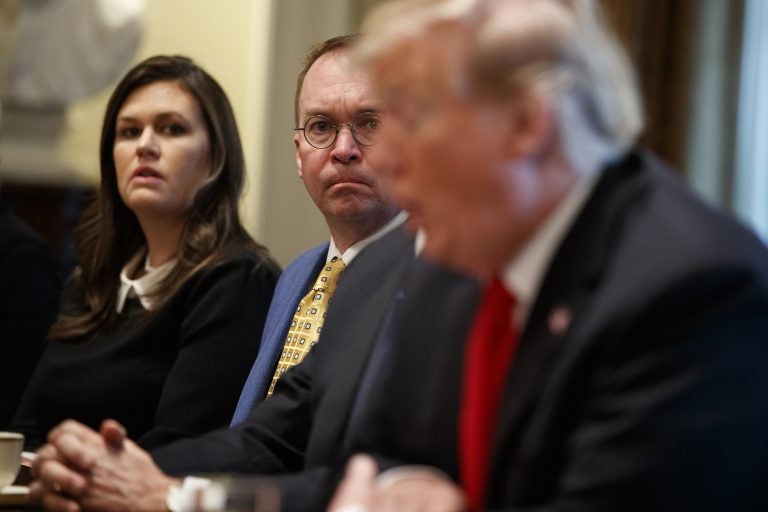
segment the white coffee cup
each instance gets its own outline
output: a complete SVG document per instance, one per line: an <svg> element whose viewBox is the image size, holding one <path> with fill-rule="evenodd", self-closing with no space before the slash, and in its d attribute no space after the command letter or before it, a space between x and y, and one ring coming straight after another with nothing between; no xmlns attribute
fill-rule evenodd
<svg viewBox="0 0 768 512"><path fill-rule="evenodd" d="M10 485L15 479L20 466L20 455L22 451L24 443L24 438L23 434L11 432L0 432L0 490Z"/></svg>

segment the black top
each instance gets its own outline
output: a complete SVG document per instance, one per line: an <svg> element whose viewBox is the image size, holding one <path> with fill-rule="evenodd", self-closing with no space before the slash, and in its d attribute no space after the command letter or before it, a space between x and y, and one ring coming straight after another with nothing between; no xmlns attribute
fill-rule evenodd
<svg viewBox="0 0 768 512"><path fill-rule="evenodd" d="M144 314L138 301L129 298L116 326L92 333L79 340L49 343L16 415L13 428L27 435L27 449L39 445L48 431L64 419L72 418L97 429L104 418L114 418L125 426L130 437L146 448L157 447L179 438L197 435L228 424L252 362L258 351L262 330L279 271L274 263L250 252L242 252L204 269L190 277L166 303L149 315Z"/></svg>
<svg viewBox="0 0 768 512"><path fill-rule="evenodd" d="M11 420L37 362L43 351L45 338L49 327L55 318L59 302L60 276L47 248L34 232L0 204L0 345L3 355L0 359L0 428L4 429Z"/></svg>

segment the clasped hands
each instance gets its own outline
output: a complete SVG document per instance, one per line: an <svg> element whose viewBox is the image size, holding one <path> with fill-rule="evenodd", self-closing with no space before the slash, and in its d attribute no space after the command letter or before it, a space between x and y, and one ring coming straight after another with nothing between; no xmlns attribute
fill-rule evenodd
<svg viewBox="0 0 768 512"><path fill-rule="evenodd" d="M32 465L32 474L35 479L30 485L30 502L41 505L47 510L58 512L122 512L126 511L149 512L165 512L168 489L173 485L179 485L180 481L167 476L155 464L149 454L126 437L125 429L113 419L104 421L98 432L73 420L68 420L51 430L47 443L40 448ZM452 481L440 473L419 467L404 467L378 475L378 468L372 458L358 454L352 459L328 509L332 512L436 511L445 512L461 512L466 510L464 495Z"/></svg>
<svg viewBox="0 0 768 512"><path fill-rule="evenodd" d="M32 465L32 474L35 479L30 485L29 502L42 505L46 510L65 512L81 512L92 511L113 512L131 510L145 512L165 510L165 500L168 489L179 481L167 476L155 465L149 454L126 437L125 429L114 420L103 421L99 433L75 421L68 420L55 427L49 434L47 443L40 448Z"/></svg>

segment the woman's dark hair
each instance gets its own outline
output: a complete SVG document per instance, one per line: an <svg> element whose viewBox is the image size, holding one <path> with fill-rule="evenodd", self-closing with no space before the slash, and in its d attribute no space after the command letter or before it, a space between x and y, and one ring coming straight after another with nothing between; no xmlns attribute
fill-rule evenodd
<svg viewBox="0 0 768 512"><path fill-rule="evenodd" d="M180 240L174 268L158 285L153 293L153 309L162 304L191 274L238 248L248 248L266 257L266 249L252 240L240 223L238 205L245 179L245 162L238 130L232 109L224 91L216 81L189 58L181 56L153 56L134 66L115 87L106 107L100 143L100 164L101 184L95 199L85 211L75 232L75 248L78 264L72 279L79 280L85 293L81 304L76 304L72 310L63 311L51 330L49 338L72 338L112 323L116 317L116 304L120 273L125 264L145 246L144 236L136 217L119 197L113 153L117 116L126 99L137 89L156 82L169 81L176 83L196 99L201 109L210 141L211 179L196 195Z"/></svg>

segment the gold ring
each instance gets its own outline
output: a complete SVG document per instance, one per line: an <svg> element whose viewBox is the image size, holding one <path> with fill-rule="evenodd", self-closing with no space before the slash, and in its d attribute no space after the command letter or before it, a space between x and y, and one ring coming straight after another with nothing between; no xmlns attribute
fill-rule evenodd
<svg viewBox="0 0 768 512"><path fill-rule="evenodd" d="M60 484L56 482L52 484L52 486L53 490L57 493L61 493L62 492L62 488Z"/></svg>

